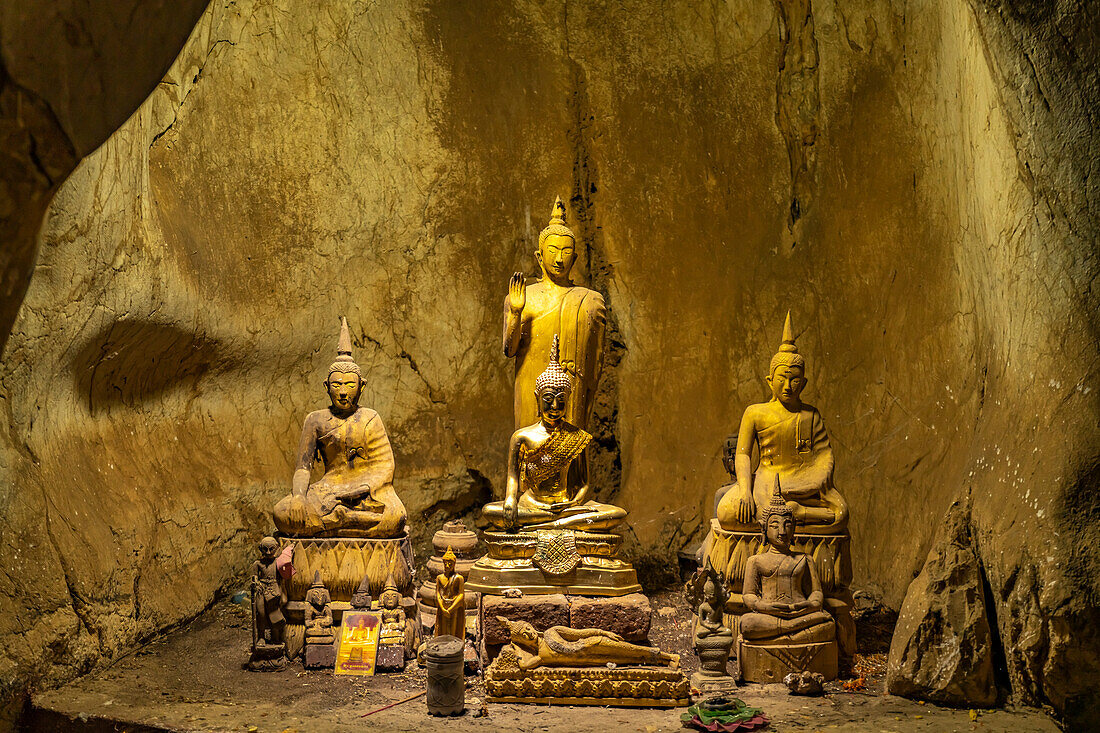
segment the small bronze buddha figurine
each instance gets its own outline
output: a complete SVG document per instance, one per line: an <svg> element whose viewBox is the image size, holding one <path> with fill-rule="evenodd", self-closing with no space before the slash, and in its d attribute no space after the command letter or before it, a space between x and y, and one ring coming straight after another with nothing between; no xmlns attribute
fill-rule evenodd
<svg viewBox="0 0 1100 733"><path fill-rule="evenodd" d="M717 509L717 517L722 528L731 531L745 531L755 529L754 518L762 516L769 503L776 476L781 479L782 497L786 501L801 532L807 534L838 534L846 531L848 520L848 504L833 484L834 457L822 417L816 408L801 401L800 395L806 384L804 357L799 354L795 345L788 312L784 328L782 345L772 360L767 380L773 396L769 402L751 405L744 411L736 446L736 485L723 495ZM759 465L754 475L752 464L754 446L759 448Z"/></svg>
<svg viewBox="0 0 1100 733"><path fill-rule="evenodd" d="M535 382L534 390L539 412L538 422L515 431L510 439L505 498L502 502L491 502L484 507L483 514L494 527L513 532L545 529L606 530L621 524L627 513L624 509L588 499L589 491L586 450L592 436L584 430L568 422L565 417L574 385L572 377L559 363L559 340L556 335L551 344L549 364Z"/></svg>
<svg viewBox="0 0 1100 733"><path fill-rule="evenodd" d="M351 358L351 342L346 319L342 319L337 359L330 367L324 384L331 400L330 407L312 412L306 417L302 431L291 493L276 504L273 513L274 522L282 533L300 537L330 536L388 538L400 536L404 531L407 512L393 488L394 456L388 437L378 412L358 405L362 389L361 369ZM324 464L324 475L313 484L309 483L312 466L317 458Z"/></svg>
<svg viewBox="0 0 1100 733"><path fill-rule="evenodd" d="M778 641L790 643L825 642L835 640L835 624L831 615L823 610L824 596L813 560L806 555L792 550L795 527L793 512L780 493L779 479L775 477L773 498L763 515L761 521L766 550L750 557L746 565L743 593L744 604L751 610L740 617L740 635L744 641L755 643Z"/></svg>

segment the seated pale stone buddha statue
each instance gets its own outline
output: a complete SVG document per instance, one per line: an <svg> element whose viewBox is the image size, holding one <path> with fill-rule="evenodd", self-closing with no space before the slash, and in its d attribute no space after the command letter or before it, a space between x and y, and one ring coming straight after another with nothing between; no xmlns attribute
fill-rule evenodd
<svg viewBox="0 0 1100 733"><path fill-rule="evenodd" d="M813 560L805 554L792 551L795 523L791 508L781 497L779 479L775 478L773 499L762 515L765 550L749 558L746 564L743 591L744 604L751 610L740 617L740 633L743 640L751 643L778 642L801 643L832 641L835 637L835 624L831 615L823 610L824 595Z"/></svg>
<svg viewBox="0 0 1100 733"><path fill-rule="evenodd" d="M754 521L769 504L776 476L781 480L782 494L792 512L801 532L809 534L832 534L847 531L848 504L833 485L834 458L822 417L816 408L801 401L800 396L806 384L805 360L795 346L788 312L780 350L772 359L767 380L773 396L769 402L751 405L744 412L738 436L735 461L736 485L724 494L718 506L717 517L722 528L733 531L750 531L756 529ZM754 476L752 462L754 446L759 448L759 463Z"/></svg>
<svg viewBox="0 0 1100 733"><path fill-rule="evenodd" d="M551 347L549 365L536 381L535 391L540 421L514 432L510 438L505 500L485 505L482 513L496 528L514 532L544 529L607 530L621 523L626 516L625 509L587 499L588 492L586 449L592 435L568 422L564 418L573 386L571 377L558 362L558 339L555 335Z"/></svg>
<svg viewBox="0 0 1100 733"><path fill-rule="evenodd" d="M406 511L393 487L394 457L382 420L375 411L358 405L362 384L360 367L351 359L351 342L345 318L342 322L337 359L329 368L325 385L331 401L330 407L309 413L304 422L292 484L292 493L278 502L273 511L274 522L281 532L295 536L347 536L385 538L399 536L405 527ZM325 472L317 482L309 484L313 463L318 457L322 462Z"/></svg>

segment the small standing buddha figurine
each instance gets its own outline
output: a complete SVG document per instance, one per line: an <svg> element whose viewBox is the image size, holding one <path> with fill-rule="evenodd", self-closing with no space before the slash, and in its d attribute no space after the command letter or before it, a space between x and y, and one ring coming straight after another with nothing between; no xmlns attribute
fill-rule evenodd
<svg viewBox="0 0 1100 733"><path fill-rule="evenodd" d="M444 572L436 577L436 601L437 607L435 637L449 635L465 640L465 614L466 608L465 601L464 578L456 572L456 556L449 546L447 551L442 557Z"/></svg>
<svg viewBox="0 0 1100 733"><path fill-rule="evenodd" d="M561 367L573 377L575 388L567 396L563 409L566 420L579 428L586 429L600 375L607 306L601 293L573 283L569 274L577 258L576 235L565 225L565 208L559 196L555 202L549 224L540 234L535 255L543 277L528 286L523 274L518 272L512 276L504 305L504 354L515 359L514 408L515 429L535 423L540 413L534 386L546 363L541 361L548 352L551 341L560 335Z"/></svg>
<svg viewBox="0 0 1100 733"><path fill-rule="evenodd" d="M378 412L358 405L362 389L361 369L351 358L351 341L346 319L342 319L337 358L329 368L325 384L331 403L329 407L312 412L306 417L302 431L291 493L276 504L273 513L274 524L285 534L302 537L328 536L392 538L404 533L406 510L393 488L394 458L388 436ZM310 485L311 470L317 457L324 465L324 475Z"/></svg>
<svg viewBox="0 0 1100 733"><path fill-rule="evenodd" d="M534 391L540 420L514 432L509 443L505 500L486 504L482 514L493 526L510 531L553 529L606 530L616 526L626 517L626 510L589 499L586 450L592 435L566 420L567 407L574 386L572 378L559 362L559 340L556 335L551 343L549 364L535 382Z"/></svg>
<svg viewBox="0 0 1100 733"><path fill-rule="evenodd" d="M725 493L718 505L717 517L722 528L733 531L755 529L754 518L761 516L768 505L776 476L781 480L782 496L791 510L802 534L838 534L846 531L848 520L848 504L833 485L834 458L822 417L816 408L801 401L800 395L806 384L805 359L796 349L788 312L784 327L782 344L772 360L767 380L773 396L769 402L751 405L744 412L737 441L735 462L736 486ZM754 446L759 448L760 462L754 476L752 464Z"/></svg>

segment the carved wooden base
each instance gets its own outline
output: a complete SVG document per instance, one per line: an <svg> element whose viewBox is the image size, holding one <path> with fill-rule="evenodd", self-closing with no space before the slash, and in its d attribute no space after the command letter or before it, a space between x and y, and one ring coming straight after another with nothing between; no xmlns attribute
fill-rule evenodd
<svg viewBox="0 0 1100 733"><path fill-rule="evenodd" d="M786 675L793 672L820 672L827 681L834 680L838 677L838 646L835 641L799 644L751 644L739 638L738 647L738 656L741 680L763 684L781 683Z"/></svg>
<svg viewBox="0 0 1100 733"><path fill-rule="evenodd" d="M565 593L589 596L620 596L641 591L635 571L630 564L618 559L616 555L622 538L618 535L564 530L543 530L513 534L500 532L485 532L483 538L488 548L488 554L476 561L470 570L466 586L468 590L499 596L507 588L517 588L526 595Z"/></svg>
<svg viewBox="0 0 1100 733"><path fill-rule="evenodd" d="M515 648L508 644L486 671L484 678L487 701L497 703L515 703L633 707L680 707L690 705L690 691L688 682L681 670L655 667L575 667L519 669Z"/></svg>

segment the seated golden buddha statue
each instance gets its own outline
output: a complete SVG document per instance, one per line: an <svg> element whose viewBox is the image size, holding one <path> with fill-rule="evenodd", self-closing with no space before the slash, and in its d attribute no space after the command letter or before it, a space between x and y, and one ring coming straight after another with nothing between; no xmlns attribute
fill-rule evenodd
<svg viewBox="0 0 1100 733"><path fill-rule="evenodd" d="M276 504L272 515L277 528L285 534L300 537L330 536L388 538L400 536L405 531L406 511L393 487L394 459L387 433L378 414L373 410L358 405L362 386L361 369L351 358L351 342L347 322L343 318L336 362L330 365L325 383L331 402L330 407L312 412L306 417L302 431L291 493ZM314 460L320 458L325 472L317 482L309 483Z"/></svg>
<svg viewBox="0 0 1100 733"><path fill-rule="evenodd" d="M621 523L626 516L625 509L588 499L586 447L593 436L568 422L564 418L573 387L572 379L558 361L558 336L551 344L549 364L534 384L539 414L539 422L515 431L510 439L505 497L503 501L488 503L482 513L494 527L512 532L554 529L607 530Z"/></svg>
<svg viewBox="0 0 1100 733"><path fill-rule="evenodd" d="M772 501L764 511L761 521L766 549L747 560L743 593L744 603L751 610L740 617L740 633L742 640L754 643L781 641L789 643L825 642L835 639L835 624L831 615L823 610L824 595L814 562L807 555L792 551L795 523L791 506L781 497L779 480L776 476Z"/></svg>
<svg viewBox="0 0 1100 733"><path fill-rule="evenodd" d="M800 395L806 384L805 360L795 347L789 312L784 327L782 346L772 360L767 380L773 396L769 402L751 405L745 410L738 435L735 461L736 485L725 493L718 505L717 516L721 528L732 531L755 530L754 518L759 517L768 505L776 477L781 480L782 493L802 534L839 534L847 531L848 504L833 485L834 458L822 417L817 409L801 401ZM753 448L759 449L759 465L753 474Z"/></svg>

